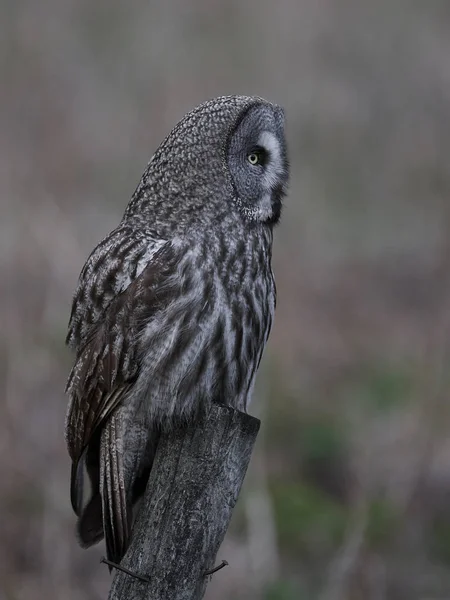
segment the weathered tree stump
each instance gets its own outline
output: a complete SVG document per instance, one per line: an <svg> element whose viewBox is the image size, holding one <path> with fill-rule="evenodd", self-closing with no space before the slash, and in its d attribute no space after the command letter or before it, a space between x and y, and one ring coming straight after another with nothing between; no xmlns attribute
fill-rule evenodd
<svg viewBox="0 0 450 600"><path fill-rule="evenodd" d="M147 488L133 529L131 543L120 565L140 576L148 579L148 583L121 571L116 572L109 596L109 600L200 600L204 595L209 576L204 574L214 567L217 553L226 533L247 469L260 424L258 419L221 405L212 405L208 413L187 428L181 428L161 435Z"/></svg>

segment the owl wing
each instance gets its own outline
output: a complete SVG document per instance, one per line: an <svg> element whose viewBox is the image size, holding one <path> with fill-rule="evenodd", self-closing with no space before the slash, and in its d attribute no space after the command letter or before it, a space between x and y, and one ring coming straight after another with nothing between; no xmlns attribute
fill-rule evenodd
<svg viewBox="0 0 450 600"><path fill-rule="evenodd" d="M66 424L66 442L73 462L71 482L71 500L75 513L80 516L82 509L83 483L83 469L81 459L86 452L86 465L92 483L103 488L103 518L108 547L113 548L109 555L120 556L126 544L128 528L121 456L119 423L123 415L116 410L138 375L139 365L136 355L136 338L142 328L169 300L169 296L175 293L174 287L177 258L172 245L167 242L138 239L124 228L115 231L95 249L82 271L73 304L67 343L77 351L75 364L70 375L66 390L70 398ZM89 545L98 541L104 533L97 526L83 525L85 531L79 530L82 543ZM98 524L99 506L95 504L90 507L97 517L94 521ZM106 515L112 515L114 531L107 522ZM100 474L96 456L101 455ZM99 502L95 495L90 502ZM105 443L106 437L112 443ZM100 450L100 433L102 441Z"/></svg>
<svg viewBox="0 0 450 600"><path fill-rule="evenodd" d="M66 439L70 456L74 462L78 461L100 423L113 411L136 377L139 366L134 358L136 332L143 319L151 317L161 304L162 298L159 288L168 282L174 260L173 247L169 242L140 237L126 227L120 227L98 245L87 261L80 275L78 286L74 297L66 343L76 350L76 360L66 387L70 399L66 423Z"/></svg>
<svg viewBox="0 0 450 600"><path fill-rule="evenodd" d="M66 424L66 441L72 461L71 500L74 511L79 516L78 529L81 543L88 547L105 536L108 557L119 563L128 545L131 515L125 487L123 461L123 430L126 414L126 405L119 406L133 384L139 372L139 356L135 353L139 333L148 321L164 308L177 291L176 266L179 258L171 243L146 237L140 238L126 227L119 227L93 251L82 271L72 307L67 343L76 350L76 360L68 381L66 390L70 398ZM93 494L87 505L83 508L83 463L85 463L92 485Z"/></svg>

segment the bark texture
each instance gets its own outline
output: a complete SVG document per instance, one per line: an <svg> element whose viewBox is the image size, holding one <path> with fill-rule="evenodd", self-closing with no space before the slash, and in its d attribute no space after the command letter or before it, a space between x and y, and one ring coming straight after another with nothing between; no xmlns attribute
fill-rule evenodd
<svg viewBox="0 0 450 600"><path fill-rule="evenodd" d="M161 435L148 485L134 526L130 545L121 564L138 575L149 578L149 582L142 581L123 572L116 571L108 600L200 600L204 595L209 577L203 574L214 567L218 550L227 530L247 469L260 424L258 419L225 406L213 405L208 413L187 428L181 428ZM232 564L232 556L227 559Z"/></svg>

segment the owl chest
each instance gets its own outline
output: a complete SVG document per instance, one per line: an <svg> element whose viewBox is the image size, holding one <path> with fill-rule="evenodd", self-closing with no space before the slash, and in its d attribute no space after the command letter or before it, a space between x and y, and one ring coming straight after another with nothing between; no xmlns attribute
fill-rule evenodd
<svg viewBox="0 0 450 600"><path fill-rule="evenodd" d="M140 397L147 399L146 405L150 408L149 416L153 419L163 415L183 413L187 415L199 404L213 400L233 405L240 410L246 410L251 393L255 376L271 326L275 299L272 275L243 281L241 286L233 286L216 271L207 277L199 275L194 286L171 303L158 319L149 323L143 337L143 359L139 381Z"/></svg>
<svg viewBox="0 0 450 600"><path fill-rule="evenodd" d="M229 305L229 309L232 317L232 329L236 330L237 338L237 346L243 344L247 349L248 358L257 352L261 344L264 344L267 339L273 317L275 300L274 293L270 280L262 278L252 283L242 283Z"/></svg>
<svg viewBox="0 0 450 600"><path fill-rule="evenodd" d="M233 290L227 289L225 283L217 285L217 306L210 338L204 341L211 351L211 364L216 376L216 384L219 388L219 396L236 399L239 408L243 410L247 403L247 398L251 390L253 382L272 324L275 302L275 291L271 274L266 277L261 277L251 280L244 279Z"/></svg>

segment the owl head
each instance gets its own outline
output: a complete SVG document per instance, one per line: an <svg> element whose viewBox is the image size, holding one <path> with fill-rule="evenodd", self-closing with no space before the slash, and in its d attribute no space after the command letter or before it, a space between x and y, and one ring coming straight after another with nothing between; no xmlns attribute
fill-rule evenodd
<svg viewBox="0 0 450 600"><path fill-rule="evenodd" d="M148 217L159 230L170 225L172 231L200 225L205 227L232 219L238 219L249 225L260 224L270 226L278 222L281 213L282 199L286 191L289 173L284 126L285 122L283 109L259 97L235 96L223 96L205 102L187 114L173 129L154 154L126 211L125 218L146 220Z"/></svg>
<svg viewBox="0 0 450 600"><path fill-rule="evenodd" d="M230 133L229 143L225 154L234 194L234 200L245 218L255 221L271 224L278 222L281 213L282 199L285 193L288 180L288 167L284 125L284 110L263 100L256 100L243 112Z"/></svg>

